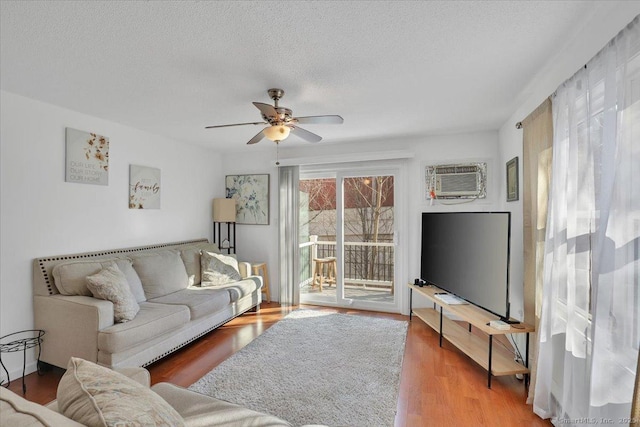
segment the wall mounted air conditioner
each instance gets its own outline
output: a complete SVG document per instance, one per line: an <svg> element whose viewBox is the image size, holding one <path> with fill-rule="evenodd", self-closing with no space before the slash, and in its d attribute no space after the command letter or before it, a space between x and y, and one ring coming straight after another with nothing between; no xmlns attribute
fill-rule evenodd
<svg viewBox="0 0 640 427"><path fill-rule="evenodd" d="M486 163L478 163L428 166L426 172L429 185L428 191L431 196L435 195L435 198L486 198Z"/></svg>

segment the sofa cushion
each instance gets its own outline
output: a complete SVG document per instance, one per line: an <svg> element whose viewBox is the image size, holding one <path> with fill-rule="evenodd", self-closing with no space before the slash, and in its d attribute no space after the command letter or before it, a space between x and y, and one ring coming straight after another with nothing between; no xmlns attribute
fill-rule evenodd
<svg viewBox="0 0 640 427"><path fill-rule="evenodd" d="M188 276L183 262L180 256L179 252L171 250L161 250L161 251L132 255L133 265L141 280L145 295L147 299L151 299L184 289L188 286Z"/></svg>
<svg viewBox="0 0 640 427"><path fill-rule="evenodd" d="M58 264L53 268L52 273L54 278L54 282L59 292L64 295L73 295L92 296L91 292L86 285L86 277L98 273L103 267L102 263L98 260L87 260L85 261L77 261L65 262Z"/></svg>
<svg viewBox="0 0 640 427"><path fill-rule="evenodd" d="M132 320L138 312L140 308L131 291L124 273L120 270L115 262L113 262L96 274L87 277L87 286L92 293L94 297L110 301L114 304L114 322L120 323Z"/></svg>
<svg viewBox="0 0 640 427"><path fill-rule="evenodd" d="M198 285L201 283L201 253L203 250L215 253L221 253L218 247L215 243L199 242L192 245L187 246L181 249L180 254L185 266L189 279L189 286Z"/></svg>
<svg viewBox="0 0 640 427"><path fill-rule="evenodd" d="M67 366L67 370L59 382L57 396L59 408L65 416L88 426L116 426L120 425L137 426L148 426L146 425L173 427L185 426L182 418L170 405L154 392L131 379L119 373L85 360L72 357Z"/></svg>
<svg viewBox="0 0 640 427"><path fill-rule="evenodd" d="M98 349L110 353L114 353L122 351L135 346L184 326L190 319L190 313L189 308L183 305L177 305L159 304L147 302L139 303L140 310L133 320L123 323L115 324L98 332Z"/></svg>
<svg viewBox="0 0 640 427"><path fill-rule="evenodd" d="M132 260L129 258L119 258L115 260L115 262L120 270L124 273L128 283L131 291L135 298L138 303L143 302L146 300L142 283L137 273L132 265Z"/></svg>
<svg viewBox="0 0 640 427"><path fill-rule="evenodd" d="M65 417L65 416L46 407L27 400L4 387L0 387L0 426L21 427L83 427L83 425Z"/></svg>
<svg viewBox="0 0 640 427"><path fill-rule="evenodd" d="M186 426L252 427L267 426L271 427L286 426L292 426L287 422L274 416L255 411L224 401L198 393L167 383L158 383L151 388L175 409L184 419Z"/></svg>
<svg viewBox="0 0 640 427"><path fill-rule="evenodd" d="M235 302L244 297L256 291L257 289L262 287L262 282L260 277L255 276L251 276L243 280L227 284L214 287L214 289L223 289L227 291L230 295L231 301Z"/></svg>
<svg viewBox="0 0 640 427"><path fill-rule="evenodd" d="M191 287L160 297L149 300L149 302L176 305L185 305L190 309L191 320L217 312L227 307L231 301L230 294L223 289L211 288Z"/></svg>
<svg viewBox="0 0 640 427"><path fill-rule="evenodd" d="M202 279L201 286L214 286L223 285L241 280L242 278L238 269L238 262L234 257L215 253L213 252L203 251L201 255Z"/></svg>
<svg viewBox="0 0 640 427"><path fill-rule="evenodd" d="M189 280L189 286L199 285L201 281L201 267L200 254L201 250L197 246L193 245L180 250L180 255L182 259L186 269Z"/></svg>
<svg viewBox="0 0 640 427"><path fill-rule="evenodd" d="M194 246L198 248L202 251L212 252L215 253L221 253L220 249L216 243L203 242L199 242L194 244Z"/></svg>
<svg viewBox="0 0 640 427"><path fill-rule="evenodd" d="M138 302L144 301L144 294L140 280L137 274L131 265L131 260L127 258L119 258L111 257L100 259L64 261L54 266L52 270L55 286L62 295L73 295L92 296L91 291L87 288L86 277L97 273L111 263L115 262L124 274L130 287Z"/></svg>

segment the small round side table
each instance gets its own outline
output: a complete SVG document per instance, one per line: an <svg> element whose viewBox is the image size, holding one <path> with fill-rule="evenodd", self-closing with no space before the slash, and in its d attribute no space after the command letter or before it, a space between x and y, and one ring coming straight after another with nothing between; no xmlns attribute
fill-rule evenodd
<svg viewBox="0 0 640 427"><path fill-rule="evenodd" d="M26 394L25 374L26 366L26 350L36 347L38 347L37 366L38 375L43 375L40 371L40 362L42 337L46 332L42 330L24 330L0 337L0 364L6 373L7 379L7 389L11 382L8 371L2 361L1 356L2 353L23 352L23 361L22 384L23 394Z"/></svg>

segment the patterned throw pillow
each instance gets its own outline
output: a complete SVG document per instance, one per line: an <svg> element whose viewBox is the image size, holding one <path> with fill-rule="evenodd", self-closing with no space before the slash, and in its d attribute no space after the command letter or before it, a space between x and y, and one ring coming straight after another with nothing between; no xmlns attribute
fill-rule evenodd
<svg viewBox="0 0 640 427"><path fill-rule="evenodd" d="M201 255L202 279L201 286L217 286L235 282L243 279L239 272L237 260L233 257L211 252L203 251Z"/></svg>
<svg viewBox="0 0 640 427"><path fill-rule="evenodd" d="M94 297L110 301L114 304L114 322L121 323L134 319L140 308L131 290L124 274L115 263L111 263L99 272L86 278L87 286Z"/></svg>
<svg viewBox="0 0 640 427"><path fill-rule="evenodd" d="M85 360L71 357L66 372L60 380L57 391L57 398L60 411L67 417L87 426L106 426L110 427L125 426L184 427L184 419L165 401L153 391L137 382L119 373Z"/></svg>

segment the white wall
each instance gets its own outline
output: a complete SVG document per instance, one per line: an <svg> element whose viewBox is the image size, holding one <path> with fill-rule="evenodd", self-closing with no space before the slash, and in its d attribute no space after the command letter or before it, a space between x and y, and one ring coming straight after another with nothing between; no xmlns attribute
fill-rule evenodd
<svg viewBox="0 0 640 427"><path fill-rule="evenodd" d="M269 210L269 225L258 225L236 224L236 253L239 260L253 262L266 262L269 275L270 287L270 295L273 301L279 301L278 270L279 263L278 258L278 171L275 165L275 146L273 151L265 150L262 146L255 150L249 150L253 146L248 146L242 153L222 154L222 170L223 180L217 189L223 198L225 190L224 176L228 175L259 174L269 174L270 193ZM272 143L265 140L262 144Z"/></svg>
<svg viewBox="0 0 640 427"><path fill-rule="evenodd" d="M305 163L309 159L316 159L320 162L333 161L338 157L343 161L352 161L360 159L363 153L394 153L399 151L410 152L414 156L406 161L406 173L408 184L407 188L396 188L396 195L405 192L408 216L402 219L405 223L408 236L399 236L400 244L406 239L405 253L409 254L406 270L400 273L400 277L411 279L420 276L420 234L412 231L421 229L421 213L429 211L467 210L486 211L498 209L501 205L500 200L504 193L498 170L504 166L499 162L497 131L480 132L391 141L376 141L307 145L280 149L280 157L284 164L296 163L296 158ZM270 226L237 225L237 252L240 259L267 261L269 267L272 296L277 300L279 296L277 243L278 239L278 177L275 162L276 149L274 144L271 149L262 147L240 153L223 155L223 174L269 173L271 177L270 210ZM437 202L433 207L423 198L424 166L434 164L455 163L468 161L486 161L488 165L488 179L487 198L463 205L447 206ZM418 300L417 305L427 304ZM262 144L271 144L267 140Z"/></svg>
<svg viewBox="0 0 640 427"><path fill-rule="evenodd" d="M0 300L0 336L33 327L32 286L31 262L35 257L176 241L204 237L211 238L211 199L224 194L219 156L213 151L150 134L114 123L1 91L0 104L1 193ZM65 182L65 127L95 132L110 138L109 186L99 186ZM161 168L161 210L129 210L128 205L128 180L130 163ZM13 379L21 376L22 362L20 353L1 356ZM28 370L33 371L33 356Z"/></svg>

